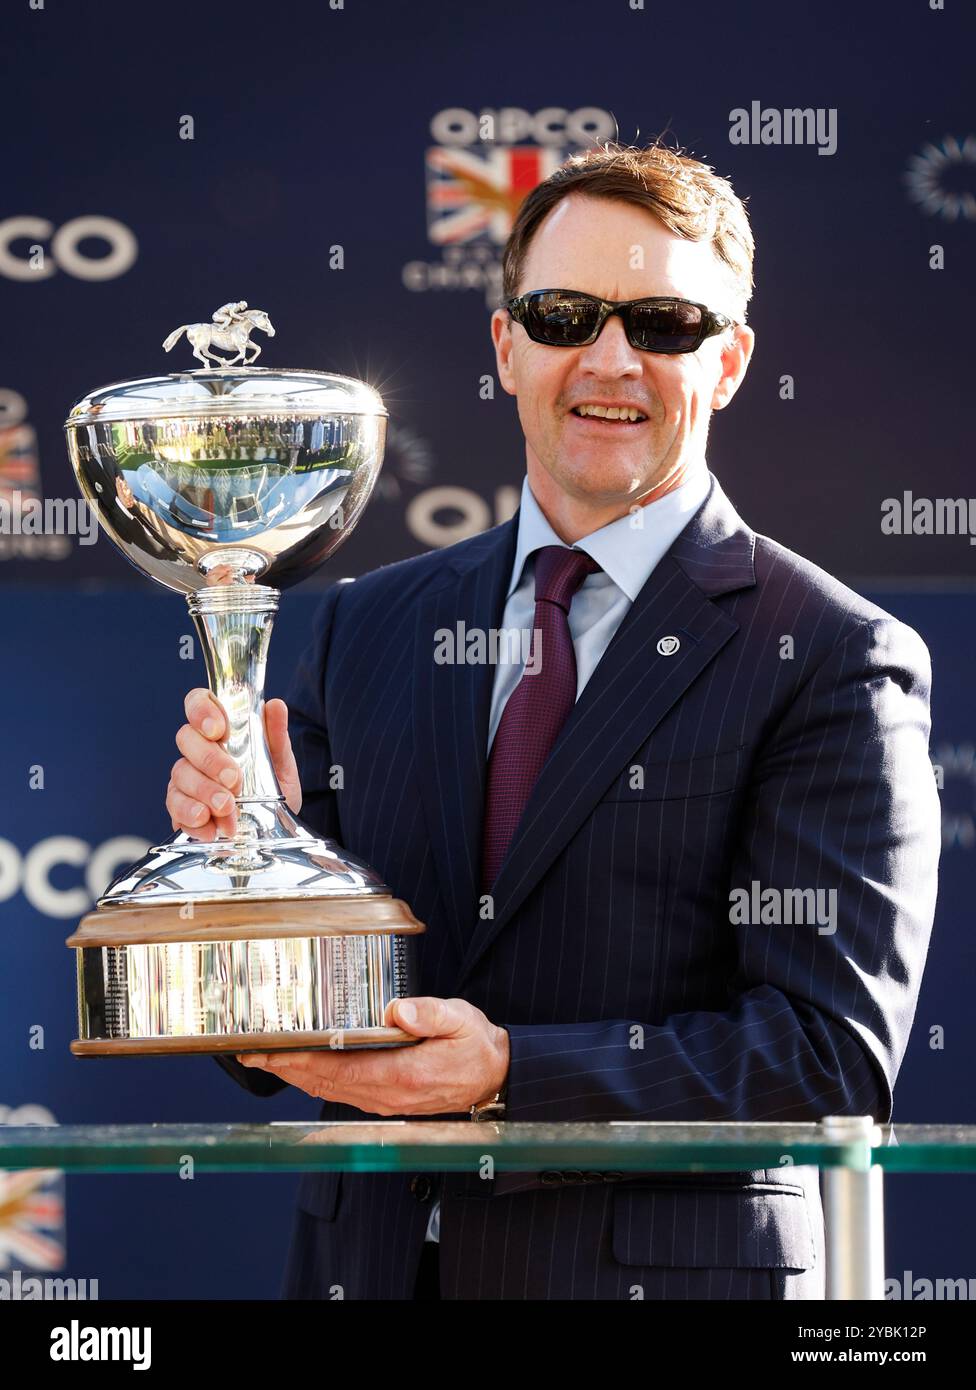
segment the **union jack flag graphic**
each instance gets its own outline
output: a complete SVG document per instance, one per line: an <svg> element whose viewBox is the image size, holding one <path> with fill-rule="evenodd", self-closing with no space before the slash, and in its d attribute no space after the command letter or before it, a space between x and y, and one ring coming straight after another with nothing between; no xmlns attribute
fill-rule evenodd
<svg viewBox="0 0 976 1390"><path fill-rule="evenodd" d="M55 1270L63 1267L65 1259L64 1230L64 1175L62 1171L37 1169L6 1173L0 1172L0 1269L15 1267L37 1270Z"/></svg>
<svg viewBox="0 0 976 1390"><path fill-rule="evenodd" d="M0 429L0 497L12 504L14 492L38 494L39 474L35 431L30 425L20 424L15 426Z"/></svg>
<svg viewBox="0 0 976 1390"><path fill-rule="evenodd" d="M492 148L474 152L469 149L439 146L428 149L426 156L428 231L430 242L439 245L449 245L483 238L499 245L506 240L519 207L529 192L558 168L566 154L556 148L527 145Z"/></svg>

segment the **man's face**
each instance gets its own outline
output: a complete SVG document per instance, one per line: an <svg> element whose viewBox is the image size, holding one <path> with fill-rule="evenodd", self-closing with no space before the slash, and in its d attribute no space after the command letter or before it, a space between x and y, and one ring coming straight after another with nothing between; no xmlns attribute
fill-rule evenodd
<svg viewBox="0 0 976 1390"><path fill-rule="evenodd" d="M515 397L526 442L529 482L540 501L558 491L586 508L620 508L654 499L683 481L687 468L703 459L710 413L729 402L745 372L754 342L750 328L731 329L706 340L697 352L675 355L654 354L630 346L620 316L610 316L594 344L580 348L551 347L534 342L502 309L491 318L500 382ZM546 288L574 289L616 302L650 296L676 296L737 318L736 309L722 267L707 242L693 243L670 232L648 211L625 203L573 194L562 200L539 226L529 246L519 293ZM573 409L586 404L635 406L645 417L636 423L579 417Z"/></svg>

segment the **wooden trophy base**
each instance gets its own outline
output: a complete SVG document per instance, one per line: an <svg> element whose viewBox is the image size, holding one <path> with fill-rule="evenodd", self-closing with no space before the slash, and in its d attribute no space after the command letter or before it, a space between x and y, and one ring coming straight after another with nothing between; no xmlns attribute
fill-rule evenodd
<svg viewBox="0 0 976 1390"><path fill-rule="evenodd" d="M388 1004L413 992L413 949L424 928L402 900L375 894L355 898L267 899L102 907L86 915L66 944L77 951L79 1036L70 1046L76 1056L119 1056L322 1049L379 1048L414 1044L421 1040L384 1022Z"/></svg>

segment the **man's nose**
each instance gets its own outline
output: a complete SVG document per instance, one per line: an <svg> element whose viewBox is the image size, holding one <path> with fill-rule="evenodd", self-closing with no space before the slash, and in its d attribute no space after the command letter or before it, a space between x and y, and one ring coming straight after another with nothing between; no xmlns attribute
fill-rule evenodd
<svg viewBox="0 0 976 1390"><path fill-rule="evenodd" d="M598 375L628 375L639 376L644 368L640 352L629 343L620 315L610 315L595 342L580 350L579 364L582 370Z"/></svg>

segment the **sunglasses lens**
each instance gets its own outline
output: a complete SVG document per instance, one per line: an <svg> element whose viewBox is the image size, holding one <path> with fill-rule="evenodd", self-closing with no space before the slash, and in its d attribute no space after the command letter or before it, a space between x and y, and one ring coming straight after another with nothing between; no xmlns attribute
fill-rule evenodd
<svg viewBox="0 0 976 1390"><path fill-rule="evenodd" d="M531 293L526 298L524 310L524 326L535 340L555 346L573 347L586 344L596 333L601 317L601 303L585 295L568 291L553 290ZM697 305L681 300L633 303L624 313L628 314L631 340L641 350L664 353L678 353L692 351L697 347L702 329L702 311Z"/></svg>
<svg viewBox="0 0 976 1390"><path fill-rule="evenodd" d="M692 350L697 340L702 327L702 312L696 305L679 301L654 304L637 304L630 309L632 335L637 345L645 350L663 352L679 352Z"/></svg>
<svg viewBox="0 0 976 1390"><path fill-rule="evenodd" d="M539 339L554 346L573 346L582 344L593 334L599 319L599 304L582 296L558 292L543 292L529 297L526 309L526 327Z"/></svg>

